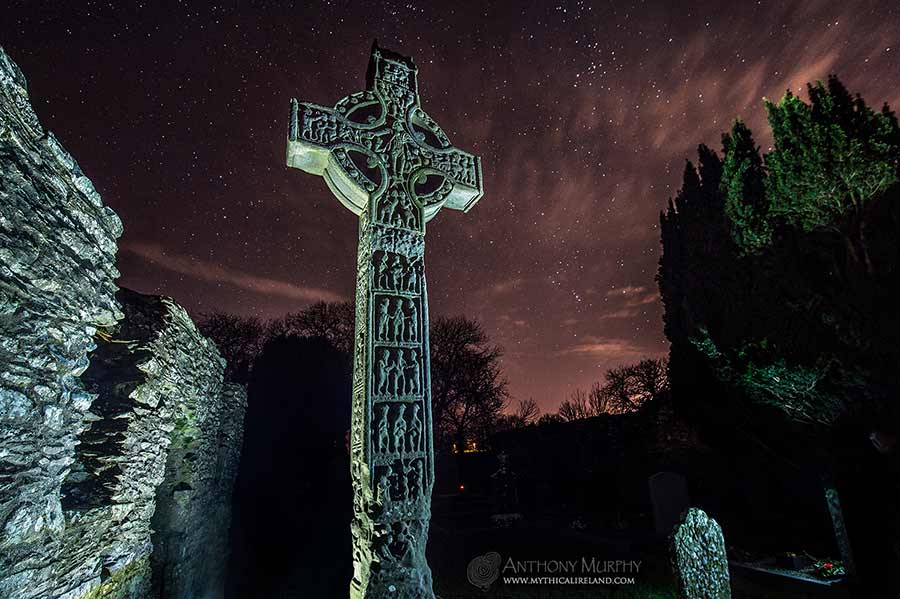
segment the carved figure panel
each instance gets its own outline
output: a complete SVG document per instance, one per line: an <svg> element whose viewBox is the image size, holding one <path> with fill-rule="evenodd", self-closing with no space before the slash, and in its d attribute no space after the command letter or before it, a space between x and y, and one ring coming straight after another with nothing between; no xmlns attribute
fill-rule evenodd
<svg viewBox="0 0 900 599"><path fill-rule="evenodd" d="M375 390L376 399L398 399L419 397L423 393L421 353L415 349L395 348L380 348L377 352L378 357L375 366L376 381Z"/></svg>
<svg viewBox="0 0 900 599"><path fill-rule="evenodd" d="M388 295L377 295L375 303L376 307L375 322L376 341L380 344L415 345L419 343L421 325L419 318L418 299L399 297Z"/></svg>
<svg viewBox="0 0 900 599"><path fill-rule="evenodd" d="M414 295L420 293L421 285L421 257L409 257L393 252L376 252L374 262L376 266L375 273L375 284L376 290L393 292L408 295Z"/></svg>

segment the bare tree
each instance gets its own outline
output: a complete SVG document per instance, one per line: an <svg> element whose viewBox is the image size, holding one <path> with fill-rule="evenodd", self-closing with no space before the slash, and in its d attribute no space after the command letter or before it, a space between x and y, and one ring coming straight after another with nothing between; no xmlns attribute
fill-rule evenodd
<svg viewBox="0 0 900 599"><path fill-rule="evenodd" d="M545 413L538 419L537 424L539 426L547 424L557 423L564 422L564 419L557 413Z"/></svg>
<svg viewBox="0 0 900 599"><path fill-rule="evenodd" d="M645 359L637 364L613 368L606 373L606 381L600 392L607 396L608 411L619 413L634 411L646 402L655 398L663 391L668 388L667 365L665 359Z"/></svg>
<svg viewBox="0 0 900 599"><path fill-rule="evenodd" d="M561 403L558 414L566 421L570 421L587 418L592 415L588 402L587 396L582 389L575 389L566 400Z"/></svg>
<svg viewBox="0 0 900 599"><path fill-rule="evenodd" d="M202 313L196 318L198 329L215 343L226 363L225 377L228 380L242 384L248 383L254 360L260 351L265 338L265 326L259 318L216 312Z"/></svg>
<svg viewBox="0 0 900 599"><path fill-rule="evenodd" d="M609 394L605 393L599 382L594 382L588 396L588 406L592 415L598 415L610 412L611 408L611 404Z"/></svg>
<svg viewBox="0 0 900 599"><path fill-rule="evenodd" d="M507 382L500 369L501 348L490 344L489 339L479 322L462 316L448 318L439 318L432 323L430 331L432 389L434 422L439 436L438 442L446 447L454 443L460 448L465 448L469 441L484 441L496 428L502 412L508 401Z"/></svg>
<svg viewBox="0 0 900 599"><path fill-rule="evenodd" d="M540 409L532 397L526 400L520 400L517 407L515 415L518 420L524 425L528 425L534 423L540 416Z"/></svg>
<svg viewBox="0 0 900 599"><path fill-rule="evenodd" d="M634 392L634 382L631 373L631 366L623 366L609 369L605 375L605 382L601 388L601 393L605 396L607 405L610 412L615 413L620 413L632 411L641 403L637 398L633 398Z"/></svg>
<svg viewBox="0 0 900 599"><path fill-rule="evenodd" d="M268 328L268 333L270 337L281 335L296 335L302 337L316 337L326 339L339 350L349 353L352 351L355 325L355 310L353 302L334 302L328 303L323 301L312 304L298 312L288 314L281 318L271 321Z"/></svg>
<svg viewBox="0 0 900 599"><path fill-rule="evenodd" d="M667 365L665 359L645 359L637 364L613 368L607 371L602 385L598 382L593 384L588 394L578 388L560 405L559 416L566 421L581 419L602 414L620 414L636 410L647 401L652 400L668 388Z"/></svg>
<svg viewBox="0 0 900 599"><path fill-rule="evenodd" d="M514 412L509 414L503 414L498 417L496 425L496 432L504 431L523 428L536 423L540 416L540 410L533 398L519 401Z"/></svg>
<svg viewBox="0 0 900 599"><path fill-rule="evenodd" d="M645 359L634 366L634 373L633 375L636 380L637 389L644 399L644 401L657 397L660 393L668 388L667 360L663 359Z"/></svg>

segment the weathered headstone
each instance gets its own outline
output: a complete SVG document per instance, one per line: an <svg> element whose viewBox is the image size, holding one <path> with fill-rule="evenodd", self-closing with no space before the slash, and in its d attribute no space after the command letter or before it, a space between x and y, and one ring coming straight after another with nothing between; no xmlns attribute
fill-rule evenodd
<svg viewBox="0 0 900 599"><path fill-rule="evenodd" d="M350 587L350 598L433 598L432 579L425 555L434 475L427 302L424 263L425 224L443 207L468 211L482 195L480 158L452 147L446 135L420 107L417 85L417 69L411 60L373 45L365 90L345 97L332 108L293 101L287 149L287 165L322 176L336 197L359 218L359 233L351 436L351 465L354 490L354 519L352 523L354 572Z"/></svg>
<svg viewBox="0 0 900 599"><path fill-rule="evenodd" d="M826 506L831 517L835 537L839 551L847 575L853 583L856 578L856 568L849 537L844 520L839 494L831 474L823 476L823 483Z"/></svg>
<svg viewBox="0 0 900 599"><path fill-rule="evenodd" d="M724 538L720 526L702 510L697 508L690 508L686 512L670 538L671 561L676 580L677 591L679 599L730 599L731 595L729 570Z"/></svg>
<svg viewBox="0 0 900 599"><path fill-rule="evenodd" d="M659 472L648 478L648 484L653 510L655 528L657 533L668 535L679 521L681 514L689 507L690 503L686 481L682 475L674 472Z"/></svg>

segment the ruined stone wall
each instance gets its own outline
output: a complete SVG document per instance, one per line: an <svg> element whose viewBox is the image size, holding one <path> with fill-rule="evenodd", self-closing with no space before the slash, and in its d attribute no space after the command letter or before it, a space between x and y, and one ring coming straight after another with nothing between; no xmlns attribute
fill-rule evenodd
<svg viewBox="0 0 900 599"><path fill-rule="evenodd" d="M224 362L211 342L201 335L185 311L170 299L116 289L115 251L121 224L74 162L49 133L44 133L28 101L24 77L0 48L0 438L0 599L132 599L221 596L232 488L241 445L246 394L242 387L224 382Z"/></svg>
<svg viewBox="0 0 900 599"><path fill-rule="evenodd" d="M44 132L29 103L24 75L0 48L0 597L22 596L25 588L35 597L52 597L54 581L68 573L58 571L56 561L66 526L61 503L61 485L73 462L76 439L84 427L93 398L78 377L86 369L98 327L111 326L122 316L114 295L116 241L123 229L117 216L102 203L91 182L50 132Z"/></svg>
<svg viewBox="0 0 900 599"><path fill-rule="evenodd" d="M156 490L156 511L152 519L154 553L152 557L155 595L166 599L195 599L223 596L224 566L227 560L227 536L230 519L231 493L236 475L242 438L246 393L242 386L222 382L225 364L212 343L200 334L184 310L169 302L171 325L161 341L157 359L166 361L164 371L177 378L173 387L174 428L166 461L164 481Z"/></svg>

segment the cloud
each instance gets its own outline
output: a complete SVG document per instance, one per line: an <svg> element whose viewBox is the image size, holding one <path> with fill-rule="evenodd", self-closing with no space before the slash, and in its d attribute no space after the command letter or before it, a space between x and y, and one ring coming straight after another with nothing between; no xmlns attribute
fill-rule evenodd
<svg viewBox="0 0 900 599"><path fill-rule="evenodd" d="M639 315L639 310L632 307L624 307L612 312L604 313L597 317L597 320L624 319L628 319L633 318Z"/></svg>
<svg viewBox="0 0 900 599"><path fill-rule="evenodd" d="M607 293L607 297L612 297L625 296L644 293L646 291L646 287L642 286L627 286L623 287L610 289Z"/></svg>
<svg viewBox="0 0 900 599"><path fill-rule="evenodd" d="M167 252L160 244L132 243L122 247L123 251L129 252L169 271L185 275L203 281L228 284L257 294L283 297L291 299L311 302L322 301L333 302L346 300L343 296L321 288L303 286L288 282L256 275L227 268L212 262L197 259L193 257Z"/></svg>
<svg viewBox="0 0 900 599"><path fill-rule="evenodd" d="M556 356L583 356L601 360L627 361L636 358L641 358L651 354L660 353L650 351L631 340L614 338L588 336L581 342L556 352Z"/></svg>
<svg viewBox="0 0 900 599"><path fill-rule="evenodd" d="M525 279L521 277L516 277L497 282L489 287L489 291L495 294L502 294L517 290L521 288L525 281Z"/></svg>
<svg viewBox="0 0 900 599"><path fill-rule="evenodd" d="M598 320L619 319L625 319L637 317L642 312L641 307L651 304L659 300L659 293L654 289L649 290L645 286L627 286L626 287L614 288L609 290L606 295L611 301L610 304L613 305L619 304L618 308L598 316Z"/></svg>

